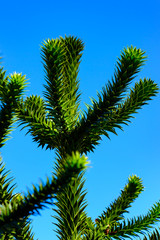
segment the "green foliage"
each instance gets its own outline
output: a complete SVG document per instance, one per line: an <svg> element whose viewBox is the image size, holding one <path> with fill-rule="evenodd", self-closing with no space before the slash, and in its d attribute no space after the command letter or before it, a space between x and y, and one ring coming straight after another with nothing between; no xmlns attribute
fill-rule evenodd
<svg viewBox="0 0 160 240"><path fill-rule="evenodd" d="M44 86L46 90L44 94L47 100L46 106L49 113L49 117L54 118L54 121L57 127L61 131L67 131L72 130L76 123L77 119L79 116L78 108L79 106L79 82L77 78L79 67L80 59L82 54L81 53L83 49L83 44L81 40L73 37L65 37L65 39L62 38L54 40L48 40L43 44L42 49L45 71L46 71L46 81L47 85Z"/></svg>
<svg viewBox="0 0 160 240"><path fill-rule="evenodd" d="M34 184L33 186L33 190L28 192L26 195L17 197L12 199L8 202L4 201L0 209L1 210L0 221L0 234L10 230L12 228L17 227L17 224L21 223L22 220L26 218L30 215L35 213L39 214L39 210L45 207L45 204L53 204L52 198L59 192L61 192L66 185L70 183L80 172L86 168L86 164L88 164L86 157L82 156L81 158L80 154L76 153L71 156L68 156L65 160L64 166L58 171L57 178L53 176L51 180L47 179L46 183L44 184L41 182L37 188ZM6 189L8 185L4 184L3 188ZM2 185L4 181L3 179ZM13 187L9 188L12 189Z"/></svg>
<svg viewBox="0 0 160 240"><path fill-rule="evenodd" d="M120 239L129 238L132 236L139 236L139 234L143 234L151 228L153 227L155 222L159 221L160 215L160 203L155 204L146 216L140 216L136 218L125 220L124 213L128 212L127 208L131 207L131 203L137 198L144 188L141 179L134 175L128 179L128 183L121 192L121 195L112 203L110 205L95 221L96 224L89 222L87 231L86 231L84 239L112 239L112 238L116 239Z"/></svg>
<svg viewBox="0 0 160 240"><path fill-rule="evenodd" d="M0 68L0 99L1 103L0 108L0 147L2 147L5 143L8 138L8 134L10 133L12 124L13 124L13 120L15 109L17 106L19 100L24 91L26 83L26 79L24 75L23 77L22 74L15 73L10 75L11 76L5 76L6 72L2 69L4 68Z"/></svg>
<svg viewBox="0 0 160 240"><path fill-rule="evenodd" d="M152 233L148 234L148 239L153 240L159 240L160 238L160 234L158 230L160 229L157 230L156 228ZM146 235L143 239L143 240L147 240L147 239Z"/></svg>
<svg viewBox="0 0 160 240"><path fill-rule="evenodd" d="M128 209L143 190L142 180L136 176L131 176L119 196L94 222L87 214L86 209L87 203L85 199L86 193L84 189L85 180L84 176L87 163L87 159L83 154L93 151L103 135L110 137L110 132L117 134L117 129L123 130L123 124L128 124L135 113L153 97L158 93L158 86L150 79L145 78L136 83L133 88L129 89L129 86L137 75L144 64L146 60L145 52L132 46L124 49L121 53L120 57L117 62L114 74L112 78L97 96L98 100L92 99L91 105L87 105L87 111L79 112L80 97L78 73L84 45L80 39L71 36L48 41L47 39L42 45L42 57L45 70L45 85L44 98L33 95L24 99L21 96L25 86L25 77L20 74L14 74L9 77L5 77L5 72L1 67L0 74L0 98L1 102L0 123L0 146L3 146L11 129L15 113L19 122L32 136L34 141L38 143L38 146L56 150L57 157L55 161L54 171L51 179L47 179L45 184L41 183L37 186L33 185L33 190L22 196L18 194L14 197L13 192L13 186L10 187L10 191L7 190L11 183L5 180L7 176L3 175L0 180L2 202L0 209L0 236L3 240L5 235L10 239L33 239L33 235L30 228L29 216L38 212L48 204L53 204L53 197L56 201L53 208L56 214L55 218L57 221L57 237L62 240L86 240L123 239L135 237L145 240L150 239L150 240L159 239L159 230L155 230L148 234L149 229L153 227L160 217L160 202L156 203L146 215L131 219L125 220L124 216L128 211ZM1 165L1 170L3 173L3 168Z"/></svg>
<svg viewBox="0 0 160 240"><path fill-rule="evenodd" d="M0 162L0 207L1 205L0 212L0 218L3 218L4 211L8 216L10 210L9 206L11 206L12 202L17 203L18 200L23 198L22 197L20 194L14 194L13 192L15 189L15 184L12 184L13 180L13 178L8 178L8 176L10 172L5 170L5 166L2 161L1 159ZM33 234L30 226L30 222L28 220L28 214L24 219L15 223L15 219L14 218L14 223L12 226L8 225L8 221L6 221L7 227L8 228L3 227L3 224L1 225L0 230L0 239L9 239L13 240L16 238L14 238L16 235L17 239L26 240L33 240L34 234ZM4 210L4 206L6 206L7 204L8 208Z"/></svg>
<svg viewBox="0 0 160 240"><path fill-rule="evenodd" d="M47 118L47 113L45 108L45 104L43 99L37 96L29 96L31 97L27 97L25 101L21 101L17 110L17 112L18 116L21 121L21 125L27 124L22 128L28 127L29 125L30 129L28 130L28 134L29 132L32 134L34 141L38 142L39 146L45 147L44 146L46 143L48 148L52 149L57 147L58 139L58 132L55 124L53 120Z"/></svg>
<svg viewBox="0 0 160 240"><path fill-rule="evenodd" d="M129 85L135 76L135 74L139 72L140 68L144 63L145 59L144 52L138 49L131 47L124 50L121 54L121 58L118 59L116 69L114 75L111 82L109 80L107 85L102 89L101 93L102 94L98 93L98 101L92 99L92 105L88 107L87 112L83 116L79 122L77 127L73 133L73 138L79 141L79 145L81 144L79 151L87 152L93 150L98 143L101 139L101 135L106 135L109 139L109 132L116 134L116 128L123 129L121 125L127 123L134 113L144 105L151 97L156 95L158 89L156 84L151 80L144 79L139 81L141 82L135 84L135 88L131 91L130 95L126 99L125 95Z"/></svg>
<svg viewBox="0 0 160 240"><path fill-rule="evenodd" d="M116 225L117 227L117 222L123 219L124 219L123 214L128 212L127 208L131 207L131 203L136 199L143 190L144 189L141 179L134 175L128 179L128 183L121 192L121 195L108 207L106 211L104 211L102 215L98 218L96 219L97 227L98 229L99 227L99 225L107 225L111 227Z"/></svg>
<svg viewBox="0 0 160 240"><path fill-rule="evenodd" d="M86 192L83 191L84 183L85 182L83 179L84 171L65 188L57 195L56 200L57 200L56 204L57 208L53 210L59 215L54 218L58 220L57 226L59 230L55 231L59 234L57 235L59 239L70 239L70 235L74 239L81 239L82 232L83 232L86 226L86 215L84 211L86 207L86 203L85 198Z"/></svg>

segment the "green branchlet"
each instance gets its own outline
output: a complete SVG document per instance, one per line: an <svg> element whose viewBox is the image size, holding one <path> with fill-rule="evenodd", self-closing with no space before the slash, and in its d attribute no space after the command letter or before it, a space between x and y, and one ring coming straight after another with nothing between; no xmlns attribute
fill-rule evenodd
<svg viewBox="0 0 160 240"><path fill-rule="evenodd" d="M16 202L22 198L20 194L14 194L13 192L15 189L15 184L13 184L13 178L9 177L9 173L11 172L5 170L5 166L2 161L1 159L0 166L0 216L4 215L3 214L3 210L5 205L10 206L12 202ZM29 222L28 221L28 215L27 217L22 220L24 221L20 221L18 222L13 224L12 227L6 222L7 228L4 228L3 231L1 227L0 230L0 234L1 238L0 239L16 239L13 237L17 237L18 235L18 239L25 240L33 240L34 233L33 235L32 230ZM5 209L6 214L10 213L9 212L9 209Z"/></svg>
<svg viewBox="0 0 160 240"><path fill-rule="evenodd" d="M158 88L156 84L151 80L145 79L136 84L130 95L129 95L126 100L125 93L127 96L128 86L132 81L140 70L146 59L146 57L141 49L134 48L131 46L130 48L124 49L121 54L121 58L118 59L117 64L114 75L112 81L108 81L108 84L102 89L101 93L102 94L98 93L98 101L92 99L92 105L88 105L87 110L83 115L75 129L71 135L71 139L75 139L78 143L77 148L80 152L84 152L86 153L94 149L101 139L101 135L106 135L109 139L109 132L116 134L116 128L123 129L121 125L126 123L130 117L148 101L151 97L156 95ZM126 106L128 103L128 107Z"/></svg>
<svg viewBox="0 0 160 240"><path fill-rule="evenodd" d="M49 116L52 118L54 115L54 120L57 126L63 131L67 131L72 130L76 123L77 119L79 115L79 99L80 95L79 90L79 81L77 77L79 69L80 60L82 55L83 48L84 48L83 44L81 40L70 36L70 37L48 40L43 43L42 48L42 57L44 62L44 66L46 74L46 83L45 87L46 91L44 93L46 100L47 100L46 105L49 112Z"/></svg>
<svg viewBox="0 0 160 240"><path fill-rule="evenodd" d="M120 196L97 218L95 224L87 215L85 210L87 205L85 199L86 192L83 190L84 182L82 178L88 163L87 159L83 154L93 151L103 135L110 137L109 132L117 134L116 129L123 130L122 125L130 123L130 118L158 92L158 86L150 79L140 79L133 88L129 90L129 85L140 70L146 60L145 52L132 46L124 49L118 59L113 77L102 89L101 93L98 93L98 100L92 99L92 104L87 106L87 111L82 113L81 118L79 108L80 102L79 81L78 77L79 67L84 46L81 40L70 36L68 37L45 41L42 46L42 55L45 71L46 82L44 95L45 100L37 96L33 96L29 97L24 100L20 98L25 86L25 77L20 74L14 74L9 77L5 77L6 72L0 69L0 99L1 103L0 118L0 147L4 145L11 128L15 111L20 123L27 127L33 138L40 146L52 149L56 149L58 156L55 166L55 171L50 181L47 177L46 184L40 183L38 187L33 185L32 194L30 191L24 196L17 195L17 198L12 198L12 187L10 193L5 192L4 187L0 186L0 193L2 197L11 197L8 203L5 201L1 203L0 228L1 237L7 232L22 227L22 231L26 231L26 236L21 232L12 234L15 238L28 240L32 238L29 228L28 222L28 216L39 212L45 205L52 202L53 197L57 198L56 207L58 226L57 234L59 239L68 240L86 240L123 239L134 236L145 235L148 230L160 219L160 202L156 203L146 216L142 216L125 221L124 216L133 202L143 190L142 180L136 176L130 176L128 183L121 192ZM153 233L148 235L150 240L154 240L159 237L159 231L155 230ZM1 185L9 187L7 182L5 182L2 174Z"/></svg>
<svg viewBox="0 0 160 240"><path fill-rule="evenodd" d="M160 238L159 228L155 229L153 232L146 234L148 235L144 237L143 240L149 240L147 239L152 240L159 240Z"/></svg>
<svg viewBox="0 0 160 240"><path fill-rule="evenodd" d="M44 184L41 182L37 188L34 184L32 192L30 191L25 195L18 198L12 200L8 203L3 203L0 209L1 210L0 221L1 228L0 229L0 233L3 233L9 229L15 228L19 222L23 221L24 219L25 218L32 214L38 213L39 215L39 210L45 207L45 204L49 204L53 203L52 199L54 198L57 193L57 192L62 191L63 188L82 171L86 168L86 164L88 164L87 160L88 159L84 156L81 157L79 153L73 153L73 155L67 157L63 170L61 171L57 174L57 178L52 177L52 180L47 179L46 183Z"/></svg>
<svg viewBox="0 0 160 240"><path fill-rule="evenodd" d="M38 142L39 146L42 146L42 148L46 145L47 145L46 149L47 148L53 149L59 146L58 141L59 137L57 127L54 121L53 120L48 118L48 114L45 107L45 103L43 99L41 97L35 96L29 96L31 97L27 97L25 101L21 101L18 106L16 113L18 117L20 122L19 126L23 125L23 129L27 127L29 127L28 132L26 133L31 133L34 141Z"/></svg>
<svg viewBox="0 0 160 240"><path fill-rule="evenodd" d="M4 68L0 68L0 100L1 104L0 113L0 147L2 147L5 143L8 138L8 136L11 131L11 127L13 123L13 119L15 112L16 107L17 109L18 102L24 91L26 84L26 77L21 74L16 73L12 74L9 76L5 77L5 73L7 73L2 69Z"/></svg>

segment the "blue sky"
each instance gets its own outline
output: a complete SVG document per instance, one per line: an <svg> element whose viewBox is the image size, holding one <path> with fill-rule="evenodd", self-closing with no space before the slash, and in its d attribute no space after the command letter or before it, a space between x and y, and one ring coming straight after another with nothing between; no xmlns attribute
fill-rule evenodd
<svg viewBox="0 0 160 240"><path fill-rule="evenodd" d="M1 3L0 55L3 56L3 64L8 73L17 72L21 72L26 75L29 83L26 94L28 95L33 94L42 95L44 80L44 73L40 53L40 45L45 39L68 35L73 35L82 39L86 43L79 74L82 105L84 108L84 102L90 103L89 97L96 97L96 91L100 91L102 86L113 76L116 60L123 48L132 45L145 50L148 56L148 60L135 81L142 77L149 77L160 85L159 57L160 55L160 4L159 0L147 1L108 1L104 0L94 1L40 1L13 1L2 1ZM130 212L129 216L145 214L154 202L160 200L160 176L159 172L160 168L160 98L159 95L140 111L135 117L129 127L124 127L124 132L118 131L118 137L111 134L111 141L105 138L97 148L94 153L88 155L91 165L86 174L87 181L86 182L88 206L87 210L89 215L94 219L119 195L120 191L126 183L128 177L135 173L143 179L145 190L134 204ZM27 187L32 189L32 183L36 184L41 179L45 180L45 176L51 176L55 156L53 151L47 151L37 148L37 144L32 142L31 136L25 136L26 131L21 131L18 127L11 135L12 137L1 150L2 157L7 166L7 169L11 169L17 183L17 192L26 192ZM41 212L41 216L37 216L33 217L33 230L35 233L35 238L40 240L44 239L51 240L57 239L56 235L53 231L54 227L52 223L55 220L50 216L54 214L52 210L48 209Z"/></svg>

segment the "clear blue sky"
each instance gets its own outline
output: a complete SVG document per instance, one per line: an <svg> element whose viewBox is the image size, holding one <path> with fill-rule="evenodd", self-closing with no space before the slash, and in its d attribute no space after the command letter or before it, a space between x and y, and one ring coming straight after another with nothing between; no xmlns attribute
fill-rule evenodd
<svg viewBox="0 0 160 240"><path fill-rule="evenodd" d="M123 48L132 45L147 51L148 61L136 79L137 80L141 77L149 77L160 85L160 19L159 15L160 11L160 4L159 0L147 1L140 0L130 1L125 0L119 1L109 1L105 0L93 1L63 1L65 0L57 1L32 1L9 1L1 1L0 55L3 56L3 64L8 73L17 72L21 72L27 76L29 83L27 95L33 94L42 95L44 80L44 74L40 56L40 46L43 40L50 38L56 38L60 36L71 35L77 36L83 40L85 44L85 50L83 56L79 74L80 82L80 87L82 94L82 107L84 102L90 103L89 97L96 97L96 91L100 91L102 87L113 74L116 60ZM124 128L124 132L118 131L119 137L111 135L111 141L105 138L97 148L94 154L88 155L92 167L88 170L86 175L87 179L86 186L88 190L87 201L88 199L88 214L94 219L119 195L120 191L126 183L128 176L135 173L143 179L145 190L134 204L129 216L145 214L154 202L160 199L160 95L144 107L129 126ZM32 142L31 136L25 136L26 132L16 129L12 134L12 139L8 141L6 146L2 148L1 153L4 161L7 165L7 169L11 169L18 186L17 191L22 192L26 192L27 187L31 189L33 184L38 183L40 179L45 180L46 175L50 177L55 157L54 152L42 150L37 148L37 144ZM33 230L35 233L35 239L44 240L42 239L53 240L58 239L53 231L54 227L52 223L55 220L50 216L55 214L50 209L41 211L41 216L35 216L33 219Z"/></svg>

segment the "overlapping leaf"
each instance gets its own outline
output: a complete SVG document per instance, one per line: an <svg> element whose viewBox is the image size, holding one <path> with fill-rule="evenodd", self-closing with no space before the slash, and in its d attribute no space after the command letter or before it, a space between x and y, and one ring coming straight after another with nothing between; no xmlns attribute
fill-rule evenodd
<svg viewBox="0 0 160 240"><path fill-rule="evenodd" d="M92 99L92 106L88 106L88 111L84 114L75 130L73 132L71 138L74 138L78 142L77 147L80 152L85 152L92 151L101 139L101 135L106 135L109 139L109 132L116 134L116 128L122 129L121 125L127 123L134 113L144 105L151 97L156 95L158 88L156 84L151 80L144 79L139 81L141 82L135 84L135 88L131 90L131 92L125 101L125 95L129 85L135 76L139 71L145 60L144 52L138 49L132 47L126 49L122 52L121 57L118 61L114 77L102 90L101 94L98 93L98 101Z"/></svg>
<svg viewBox="0 0 160 240"><path fill-rule="evenodd" d="M116 134L116 128L122 129L122 125L128 123L133 115L157 93L158 89L157 85L150 79L141 80L131 89L129 94L127 95L130 84L140 70L146 59L144 52L137 48L129 47L123 50L120 57L117 62L114 76L102 90L98 95L98 100L92 99L92 104L79 118L79 83L78 76L79 66L83 49L83 44L80 39L72 37L67 37L54 40L48 40L42 44L42 51L46 76L46 82L44 95L45 101L41 98L36 96L32 96L23 101L16 105L17 113L21 124L28 128L28 132L32 134L34 141L38 142L39 146L55 149L59 156L56 165L56 178L53 177L52 181L47 180L46 185L40 184L37 188L33 185L33 193L29 193L21 199L3 205L1 209L2 213L0 217L1 231L8 228L7 223L13 230L16 218L16 225L22 219L29 215L39 211L56 193L57 204L58 235L59 239L71 240L72 239L100 240L109 239L122 239L143 234L160 218L160 203L155 204L146 216L124 221L123 214L143 189L140 178L134 177L130 178L128 184L121 193L120 197L113 202L101 216L97 219L95 224L88 216L85 211L86 204L84 198L83 183L80 172L84 170L84 158L80 155L87 152L92 151L101 139L101 135L106 135L108 138L110 132ZM1 110L5 109L9 94L8 92L12 93L15 86L7 85L9 80L5 77L5 73L2 68L0 73L1 79L0 97L3 104ZM0 111L5 116L9 116L9 124L2 126L2 141L5 134L3 134L3 126L5 131L10 127L13 111L11 110L7 113ZM20 75L15 75L12 79L25 79ZM74 154L71 158L67 156L76 151L81 152L78 154ZM159 236L159 232L154 232L151 236L155 237ZM77 180L71 178L77 175ZM13 98L11 94L12 103L17 93ZM82 160L79 165L78 159ZM2 123L5 121L1 118Z"/></svg>
<svg viewBox="0 0 160 240"><path fill-rule="evenodd" d="M149 213L144 216L141 216L126 220L127 221L121 221L123 222L118 225L120 226L115 227L114 232L114 238L117 239L129 238L132 236L137 236L138 238L139 234L141 234L145 235L149 229L153 228L155 223L157 223L160 219L160 202L158 202L147 212Z"/></svg>
<svg viewBox="0 0 160 240"><path fill-rule="evenodd" d="M5 143L11 130L11 127L13 123L13 119L16 107L21 96L24 91L26 83L26 78L20 74L15 73L9 76L5 77L5 72L2 67L1 69L0 67L0 103L1 101L0 110L0 147L2 147Z"/></svg>
<svg viewBox="0 0 160 240"><path fill-rule="evenodd" d="M47 113L45 106L44 100L41 98L37 96L29 96L25 101L20 103L18 108L16 112L18 116L20 124L18 125L24 125L23 129L24 128L27 127L28 129L28 133L31 133L33 137L34 141L38 142L39 146L40 146L44 147L46 144L46 148L55 149L53 148L58 147L58 143L59 139L58 130L53 120L48 118Z"/></svg>
<svg viewBox="0 0 160 240"><path fill-rule="evenodd" d="M112 203L110 205L103 213L101 216L96 219L97 228L101 227L99 226L104 226L106 231L106 226L108 226L108 230L111 231L112 231L112 227L118 224L120 220L123 220L124 218L124 213L126 213L128 212L128 208L131 207L131 203L136 199L143 190L144 186L143 188L142 182L140 178L134 175L135 176L131 176L128 180L128 183L121 192L121 195Z"/></svg>
<svg viewBox="0 0 160 240"><path fill-rule="evenodd" d="M83 44L81 40L73 37L65 37L64 39L62 38L54 40L49 40L45 42L42 47L43 57L46 74L46 84L45 86L46 90L44 94L47 100L46 104L49 111L49 116L54 119L57 126L63 131L71 130L75 125L76 121L79 116L78 110L79 102L79 82L77 77L78 75L80 59L82 54L81 53L83 49Z"/></svg>
<svg viewBox="0 0 160 240"><path fill-rule="evenodd" d="M4 215L3 214L2 208L6 205L10 206L11 202L17 202L19 198L20 199L22 198L20 194L14 194L13 192L15 189L15 184L11 183L13 182L13 178L9 178L8 176L10 172L5 170L5 166L2 161L1 159L0 161L0 216ZM24 219L15 223L15 220L14 223L14 227L13 225L10 229L10 226L3 231L1 227L0 230L0 238L1 240L6 239L11 240L15 239L20 240L18 239L25 240L33 240L34 235L32 232L31 226L28 220L28 216L27 215ZM9 209L8 208L7 215L9 211ZM6 224L8 225L8 221Z"/></svg>
<svg viewBox="0 0 160 240"><path fill-rule="evenodd" d="M81 156L78 152L70 156L68 156L65 161L63 168L59 170L57 174L57 179L53 176L51 180L47 179L46 183L44 184L41 182L37 188L34 184L33 186L33 190L28 192L26 195L18 197L12 199L8 202L4 202L1 206L0 211L1 209L0 222L0 237L2 237L5 232L10 232L16 228L18 228L19 224L24 224L24 220L25 220L32 214L38 213L39 215L39 210L43 208L48 204L53 203L52 199L57 193L62 191L65 186L85 169L87 164L88 164L86 156Z"/></svg>

